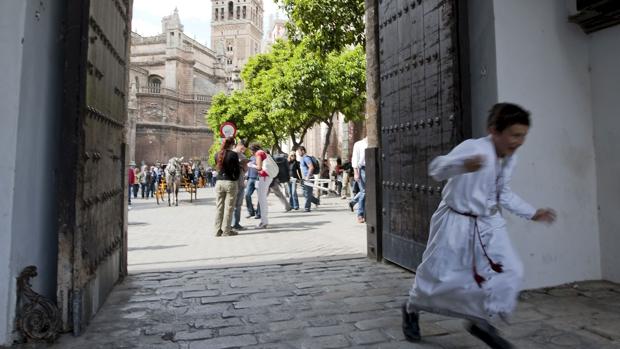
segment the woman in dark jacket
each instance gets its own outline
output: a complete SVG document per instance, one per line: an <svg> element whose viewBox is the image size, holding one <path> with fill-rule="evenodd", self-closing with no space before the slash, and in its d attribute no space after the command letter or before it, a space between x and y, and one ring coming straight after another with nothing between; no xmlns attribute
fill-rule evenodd
<svg viewBox="0 0 620 349"><path fill-rule="evenodd" d="M302 178L300 167L300 163L296 159L296 153L292 151L289 155L289 166L290 180L288 183L289 195L289 199L290 207L295 210L299 210L299 205L297 191L297 185L298 181Z"/></svg>
<svg viewBox="0 0 620 349"><path fill-rule="evenodd" d="M234 138L230 137L223 142L221 150L216 155L216 166L218 173L215 189L216 195L216 211L215 226L216 236L230 236L237 235L237 232L232 230L231 226L234 204L238 189L238 181L240 174L240 168L238 154L232 149L235 144Z"/></svg>

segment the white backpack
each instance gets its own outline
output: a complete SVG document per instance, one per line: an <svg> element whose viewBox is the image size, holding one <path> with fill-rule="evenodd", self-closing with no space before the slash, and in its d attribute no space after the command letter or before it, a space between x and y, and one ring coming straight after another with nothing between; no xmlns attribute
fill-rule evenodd
<svg viewBox="0 0 620 349"><path fill-rule="evenodd" d="M279 167L275 161L271 156L271 155L267 154L267 156L262 165L263 169L268 173L269 177L269 178L274 179L272 178L278 177L277 176L279 172Z"/></svg>

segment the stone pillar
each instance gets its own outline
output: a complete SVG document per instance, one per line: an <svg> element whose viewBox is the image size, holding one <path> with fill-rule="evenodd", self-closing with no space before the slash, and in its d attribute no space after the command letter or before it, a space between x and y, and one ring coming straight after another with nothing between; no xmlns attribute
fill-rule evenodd
<svg viewBox="0 0 620 349"><path fill-rule="evenodd" d="M378 0L365 0L366 30L366 53L367 65L366 70L367 84L367 94L366 111L367 115L366 126L368 141L368 148L366 152L366 202L367 236L367 256L378 261L382 260L381 233L382 221L381 188L380 184L381 172L381 141L379 132L381 119L380 114L379 50L378 15Z"/></svg>

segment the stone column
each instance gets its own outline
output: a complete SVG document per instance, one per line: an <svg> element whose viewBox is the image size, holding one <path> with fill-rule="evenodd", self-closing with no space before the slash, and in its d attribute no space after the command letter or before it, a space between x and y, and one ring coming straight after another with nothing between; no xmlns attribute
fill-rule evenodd
<svg viewBox="0 0 620 349"><path fill-rule="evenodd" d="M366 151L366 212L367 234L367 254L369 258L380 261L382 257L381 236L382 219L381 190L380 182L381 174L380 168L381 162L381 141L379 132L381 119L380 112L380 84L379 55L378 0L365 0L366 30L366 60L367 94L366 111L367 115L366 126L368 141L368 147Z"/></svg>

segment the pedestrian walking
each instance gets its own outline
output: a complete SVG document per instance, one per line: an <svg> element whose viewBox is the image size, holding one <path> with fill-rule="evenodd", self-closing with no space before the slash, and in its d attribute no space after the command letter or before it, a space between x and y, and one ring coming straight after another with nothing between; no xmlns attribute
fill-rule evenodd
<svg viewBox="0 0 620 349"><path fill-rule="evenodd" d="M143 164L140 169L140 171L138 175L138 181L140 188L140 194L142 199L146 198L147 184L147 166Z"/></svg>
<svg viewBox="0 0 620 349"><path fill-rule="evenodd" d="M221 149L216 155L216 166L218 173L215 189L216 195L216 209L215 226L216 236L232 236L238 233L231 228L232 217L238 188L238 181L240 173L240 167L238 154L232 150L234 143L234 137L227 137L222 145Z"/></svg>
<svg viewBox="0 0 620 349"><path fill-rule="evenodd" d="M153 199L155 190L158 184L157 172L157 168L155 166L151 166L150 169L150 180L148 194Z"/></svg>
<svg viewBox="0 0 620 349"><path fill-rule="evenodd" d="M297 161L296 153L292 151L289 155L289 164L290 180L288 184L289 198L289 203L292 209L299 210L299 201L297 191L297 184L302 178L301 170L299 161Z"/></svg>
<svg viewBox="0 0 620 349"><path fill-rule="evenodd" d="M135 180L133 186L133 193L134 199L137 199L139 190L140 182L140 168L134 166L134 172Z"/></svg>
<svg viewBox="0 0 620 349"><path fill-rule="evenodd" d="M212 187L212 171L210 168L206 170L205 175L206 186L208 187Z"/></svg>
<svg viewBox="0 0 620 349"><path fill-rule="evenodd" d="M346 161L342 166L343 176L343 190L341 198L344 199L352 199L353 195L352 191L353 183L352 179L354 175L353 169L350 161Z"/></svg>
<svg viewBox="0 0 620 349"><path fill-rule="evenodd" d="M303 178L302 187L305 199L306 199L304 207L305 212L310 212L312 203L319 205L321 201L313 195L313 188L310 181L314 176L315 168L317 165L307 153L304 146L300 146L297 151L298 156L301 158L300 164L300 168L302 173Z"/></svg>
<svg viewBox="0 0 620 349"><path fill-rule="evenodd" d="M247 181L245 191L245 196L246 206L248 213L247 218L255 217L256 219L260 219L260 214L257 214L252 201L252 196L256 188L258 177L258 172L256 169L256 158L255 153L257 148L250 147L251 156L248 163L248 171L246 174L246 179Z"/></svg>
<svg viewBox="0 0 620 349"><path fill-rule="evenodd" d="M340 197L342 193L343 183L343 177L342 162L341 158L337 158L335 168L332 174L335 180L335 189L338 197Z"/></svg>
<svg viewBox="0 0 620 349"><path fill-rule="evenodd" d="M288 200L284 194L281 189L281 184L278 178L276 176L272 181L269 188L269 193L273 192L276 197L277 197L284 207L284 211L287 212L291 211L292 207Z"/></svg>
<svg viewBox="0 0 620 349"><path fill-rule="evenodd" d="M240 173L238 181L238 192L236 198L234 207L232 224L232 228L238 230L244 230L245 228L240 224L241 214L241 207L242 207L245 195L245 175L248 169L248 160L244 154L246 150L248 145L246 140L239 140L234 150L238 154L240 166Z"/></svg>
<svg viewBox="0 0 620 349"><path fill-rule="evenodd" d="M258 200L261 207L260 219L261 221L257 228L262 229L267 228L268 224L268 209L267 196L272 179L263 166L264 163L267 158L267 153L263 150L259 144L254 144L250 146L250 148L255 157L256 164L249 164L248 166L256 169L258 177L257 182Z"/></svg>
<svg viewBox="0 0 620 349"><path fill-rule="evenodd" d="M365 223L365 181L366 177L365 172L365 151L368 146L367 137L355 143L354 144L352 155L352 165L354 172L354 179L357 184L359 190L353 199L348 203L352 211L356 204L357 206L357 221L360 223Z"/></svg>
<svg viewBox="0 0 620 349"><path fill-rule="evenodd" d="M402 327L406 339L413 342L420 341L419 312L424 311L462 318L469 320L467 330L493 348L511 348L510 343L501 337L493 324L500 318L505 319L515 310L523 276L523 266L511 244L502 213L502 208L523 218L541 222L553 223L557 215L550 209L536 209L512 192L509 185L516 163L515 151L524 143L530 124L529 112L516 105L508 103L498 103L491 109L487 123L489 135L483 138L466 140L446 155L435 158L429 166L429 175L438 181L448 180L442 193L442 200L431 219L428 243L415 277L408 300L402 309L403 317Z"/></svg>
<svg viewBox="0 0 620 349"><path fill-rule="evenodd" d="M129 165L129 167L127 171L128 181L128 206L131 207L131 198L133 189L136 181L135 172L135 162L131 161Z"/></svg>

